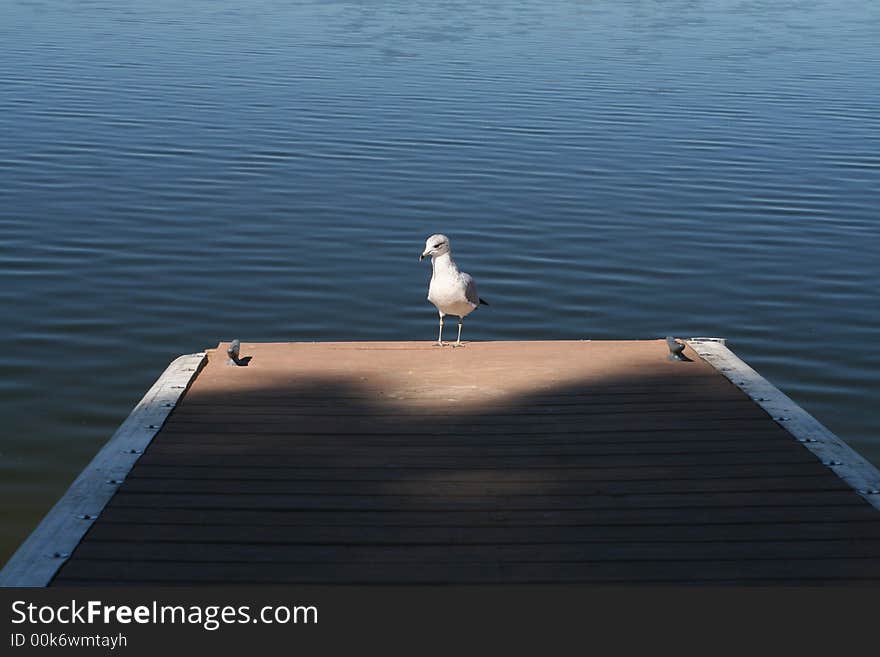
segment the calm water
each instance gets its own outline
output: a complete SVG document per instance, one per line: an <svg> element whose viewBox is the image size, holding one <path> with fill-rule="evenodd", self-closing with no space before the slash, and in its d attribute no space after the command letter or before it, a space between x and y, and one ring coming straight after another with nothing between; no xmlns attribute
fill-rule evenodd
<svg viewBox="0 0 880 657"><path fill-rule="evenodd" d="M250 340L433 340L436 318L425 297L429 266L416 260L426 235L440 231L451 235L458 262L474 275L490 303L465 323L465 339L624 338L703 335L727 336L733 349L873 461L880 463L878 291L880 280L880 4L871 0L814 2L436 1L289 2L261 0L35 1L0 0L0 301L3 318L0 468L0 563L34 526L173 357L234 337Z"/></svg>

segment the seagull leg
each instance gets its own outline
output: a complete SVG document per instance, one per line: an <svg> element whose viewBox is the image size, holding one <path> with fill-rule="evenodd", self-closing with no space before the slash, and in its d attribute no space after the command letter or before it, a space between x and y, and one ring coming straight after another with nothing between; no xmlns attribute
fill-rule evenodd
<svg viewBox="0 0 880 657"><path fill-rule="evenodd" d="M442 334L444 322L443 321L443 314L440 314L439 321L439 332L438 339L434 346L441 346L439 347L445 346L442 340Z"/></svg>
<svg viewBox="0 0 880 657"><path fill-rule="evenodd" d="M458 326L458 335L456 343L453 344L453 347L461 347L466 346L462 344L460 339L463 321L463 317L459 317Z"/></svg>

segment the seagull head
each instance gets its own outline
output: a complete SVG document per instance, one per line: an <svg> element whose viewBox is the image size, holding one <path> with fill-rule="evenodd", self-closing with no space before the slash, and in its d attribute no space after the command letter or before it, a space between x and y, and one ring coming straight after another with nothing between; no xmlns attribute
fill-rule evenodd
<svg viewBox="0 0 880 657"><path fill-rule="evenodd" d="M450 252L450 242L447 236L440 234L435 234L427 238L424 250L420 257L420 261L427 257L436 257Z"/></svg>

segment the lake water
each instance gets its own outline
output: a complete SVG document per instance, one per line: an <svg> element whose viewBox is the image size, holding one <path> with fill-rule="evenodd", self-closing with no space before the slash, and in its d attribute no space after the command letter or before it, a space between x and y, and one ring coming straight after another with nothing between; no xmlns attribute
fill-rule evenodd
<svg viewBox="0 0 880 657"><path fill-rule="evenodd" d="M869 0L706 2L575 1L511 2L150 0L2 1L0 7L0 306L3 318L0 467L0 564L32 529L173 357L235 337L248 341L345 340L434 340L437 316L425 298L430 266L417 260L427 234L450 235L456 258L491 303L465 321L465 340L726 336L737 353L875 463L880 463L878 312L880 273L880 3Z"/></svg>

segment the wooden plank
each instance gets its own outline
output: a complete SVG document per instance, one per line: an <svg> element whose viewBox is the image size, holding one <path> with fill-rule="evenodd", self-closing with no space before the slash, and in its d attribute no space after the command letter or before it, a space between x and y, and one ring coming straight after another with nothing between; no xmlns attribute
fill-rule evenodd
<svg viewBox="0 0 880 657"><path fill-rule="evenodd" d="M674 431L645 429L617 431L612 430L590 431L586 428L543 435L534 432L516 431L487 433L441 432L394 432L372 431L366 426L360 432L314 433L298 432L293 428L255 432L244 426L210 431L187 425L162 428L162 443L227 442L280 439L295 440L300 443L335 444L343 445L354 442L378 446L406 444L473 444L477 436L480 444L525 444L532 445L555 444L601 444L686 442L690 444L702 443L782 440L787 443L793 438L788 432L774 424L760 427L730 428L711 432L687 429Z"/></svg>
<svg viewBox="0 0 880 657"><path fill-rule="evenodd" d="M632 394L623 393L569 396L558 399L539 400L531 398L514 407L500 403L488 403L483 408L486 412L520 416L539 415L557 412L563 414L591 414L599 412L625 412L634 409L660 413L664 412L687 413L697 408L712 405L735 409L739 408L754 411L754 404L744 395L729 395L720 390L713 395L706 395L704 391L696 390L687 394L680 392L671 396L664 395L660 401L656 392ZM187 410L196 413L206 413L221 408L240 413L265 414L281 411L286 414L331 414L339 412L345 415L354 415L365 411L382 415L386 414L403 416L422 415L423 409L414 400L400 399L371 399L353 400L273 399L240 395L235 397L223 398L204 397L187 403Z"/></svg>
<svg viewBox="0 0 880 657"><path fill-rule="evenodd" d="M96 541L110 541L136 543L147 541L205 543L353 545L410 545L551 544L599 541L617 543L615 536L650 536L656 541L709 540L718 536L720 528L724 530L725 541L754 540L755 533L751 525L761 525L765 533L770 533L769 524L775 525L773 536L778 540L788 540L784 528L795 529L815 518L818 508L795 507L790 509L764 509L751 514L741 509L698 509L691 513L658 510L652 513L625 510L618 514L598 510L589 516L557 512L553 520L579 519L583 524L502 525L498 523L486 525L427 525L423 526L373 525L232 525L95 523L83 545ZM873 522L863 508L846 507L838 514L828 514L842 524ZM877 525L862 524L862 529L871 539L880 536Z"/></svg>
<svg viewBox="0 0 880 657"><path fill-rule="evenodd" d="M478 446L470 453L451 456L433 454L427 455L397 454L390 450L379 453L341 451L328 455L304 453L295 448L278 447L274 452L279 465L284 462L295 462L298 468L419 468L423 469L444 468L478 468L483 467L506 468L593 468L681 466L721 466L761 464L812 464L817 460L811 453L793 444L790 449L753 453L731 453L719 454L707 453L643 455L639 454L607 455L600 458L590 454L582 454L490 455L480 453ZM253 448L245 444L216 445L155 444L150 452L157 457L166 456L174 458L182 456L207 457L245 457L249 459L255 457Z"/></svg>
<svg viewBox="0 0 880 657"><path fill-rule="evenodd" d="M450 564L446 563L344 564L330 562L303 564L250 562L238 563L203 561L196 567L187 562L153 562L147 570L141 562L130 560L97 560L77 559L66 564L60 583L73 583L77 580L119 583L131 580L170 583L272 583L321 584L325 583L370 584L418 583L425 584L503 583L640 582L668 583L711 582L716 580L759 581L770 579L808 583L811 579L880 580L880 562L876 558L814 559L782 559L695 560L537 563L527 562Z"/></svg>
<svg viewBox="0 0 880 657"><path fill-rule="evenodd" d="M405 476L392 472L386 478L363 479L312 479L286 475L287 471L261 468L244 471L228 467L224 473L204 468L188 468L173 466L148 466L140 468L128 478L128 482L173 479L216 482L229 488L248 482L292 482L297 486L315 483L339 491L348 486L367 484L380 487L403 485L446 485L461 491L484 485L507 486L539 485L590 488L609 494L639 493L644 494L721 492L728 491L756 492L771 491L797 491L850 490L846 483L826 473L767 478L759 477L684 479L661 477L644 479L614 480L603 479L601 472L592 471L596 478L564 476L528 471L521 473L499 470L474 478L451 470L448 478L433 476L428 480L417 476Z"/></svg>
<svg viewBox="0 0 880 657"><path fill-rule="evenodd" d="M524 510L556 511L563 510L590 510L598 518L628 512L631 517L650 520L656 516L656 509L647 508L631 509L616 507L597 507L589 502L589 498L555 495L527 496L501 495L493 497L427 497L384 496L366 497L359 495L252 495L205 493L120 493L114 501L115 507L162 507L170 509L223 509L349 511L411 511ZM846 503L839 505L802 506L752 507L738 510L751 513L753 517L772 516L784 520L786 511L797 509L805 510L791 516L802 518L808 513L823 513L834 519L850 517L850 513L865 513L860 517L871 518L873 510L861 504L855 505ZM682 506L677 512L680 517L702 508L696 500L688 506ZM720 514L724 507L707 507L715 510Z"/></svg>
<svg viewBox="0 0 880 657"><path fill-rule="evenodd" d="M723 339L693 338L687 342L703 359L714 367L789 432L820 460L876 509L880 510L880 471L837 436L728 349Z"/></svg>
<svg viewBox="0 0 880 657"><path fill-rule="evenodd" d="M540 421L550 416L554 418L594 418L639 412L662 416L666 414L693 417L751 417L763 419L764 413L747 399L724 398L722 403L717 399L698 403L686 400L676 403L653 400L630 404L603 404L599 403L549 404L538 405L527 402L515 407L484 405L477 419L495 422L499 419L512 418L521 419L536 418ZM205 403L188 405L175 420L202 422L206 420L220 421L249 419L288 421L295 418L326 417L353 417L362 422L369 420L410 418L425 419L447 419L449 414L432 408L413 405L399 408L388 404L352 405L329 404L318 406L293 403L285 404L230 404Z"/></svg>
<svg viewBox="0 0 880 657"><path fill-rule="evenodd" d="M547 512L508 511L500 512L363 512L253 512L253 518L236 524L176 523L158 524L105 522L95 525L84 545L96 540L136 543L146 541L267 544L370 545L532 544L631 541L647 542L752 541L801 541L825 539L880 540L880 526L860 509L848 507L839 521L815 521L817 508L766 509L754 514L739 509L701 510L696 513L677 511L658 511L649 515L630 513ZM234 519L241 511L213 510ZM303 524L289 524L300 517Z"/></svg>
<svg viewBox="0 0 880 657"><path fill-rule="evenodd" d="M148 562L161 561L201 563L208 554L212 562L258 562L315 564L330 563L465 563L625 561L634 560L795 559L811 558L820 559L869 558L880 554L880 539L860 540L837 539L799 542L793 541L771 541L635 542L535 543L514 545L508 544L339 545L283 543L266 544L201 542L117 541L88 541L78 552L78 558L93 560L118 560L123 553L130 560Z"/></svg>
<svg viewBox="0 0 880 657"><path fill-rule="evenodd" d="M496 472L534 472L536 477L564 475L573 480L639 480L663 478L688 479L716 479L764 476L794 476L827 474L827 470L817 461L790 463L762 463L702 465L672 464L660 467L652 465L636 467L632 466L611 468L600 465L575 467L532 467L528 464L522 464L518 467L498 467L494 464L485 462L469 469L461 466L445 468L435 466L423 467L345 467L336 466L302 468L295 455L242 454L235 457L234 462L227 456L206 454L202 455L173 454L155 455L150 452L142 456L142 465L173 466L199 468L206 472L235 472L236 468L241 468L242 472L254 472L261 470L278 475L282 473L301 480L346 480L361 479L384 480L397 477L424 477L427 472L439 480L452 480L456 477L470 479L491 475Z"/></svg>
<svg viewBox="0 0 880 657"><path fill-rule="evenodd" d="M484 422L473 423L463 419L446 421L432 433L439 435L448 435L454 433L471 436L494 435L543 435L607 433L612 431L623 432L643 432L649 429L658 432L702 431L706 433L734 431L753 431L762 429L762 423L753 418L697 418L675 417L655 422L652 416L624 416L620 418L606 418L602 421L590 420L581 422L573 421L545 423L541 426L518 423L513 421L493 424ZM310 421L282 421L264 422L246 418L233 422L220 422L209 418L203 422L181 421L170 425L176 431L191 431L201 433L214 433L239 431L251 434L289 432L295 429L304 433L319 435L355 434L359 435L378 434L383 435L412 434L416 427L390 421L386 422L373 421L359 424L356 419L338 418L328 418L326 422L316 418Z"/></svg>
<svg viewBox="0 0 880 657"><path fill-rule="evenodd" d="M528 403L568 403L579 404L619 400L623 403L632 403L641 400L656 400L658 394L671 401L689 399L708 401L719 397L738 401L744 398L739 394L731 395L727 385L713 373L702 375L690 375L684 378L666 378L652 382L635 378L624 383L609 381L592 382L582 381L563 389L554 388L549 390L538 381L524 401ZM313 404L331 407L347 403L361 404L398 403L431 398L432 387L412 383L403 392L396 390L383 391L381 385L367 392L355 392L338 384L324 385L319 381L297 390L295 396L288 392L273 392L272 385L284 390L290 387L290 378L272 380L271 375L264 378L265 384L258 389L231 388L220 383L202 387L189 401L195 406L220 406L261 403L274 406L278 404Z"/></svg>
<svg viewBox="0 0 880 657"><path fill-rule="evenodd" d="M434 456L459 456L476 453L486 456L538 456L588 455L598 458L632 455L646 456L708 454L768 454L791 452L790 439L773 437L757 440L745 440L734 442L695 443L691 442L667 442L659 443L645 442L616 444L575 441L532 443L525 442L511 443L426 443L419 441L402 441L390 446L397 455L429 457ZM241 437L233 440L225 440L220 436L213 436L203 440L191 441L177 437L170 439L163 437L162 445L188 445L233 446L253 452L259 450L265 452L293 451L299 454L318 456L338 455L340 449L350 454L376 454L377 446L358 440L337 440L301 441L294 437L264 436Z"/></svg>
<svg viewBox="0 0 880 657"><path fill-rule="evenodd" d="M767 418L755 411L743 413L732 408L694 408L688 413L663 414L655 413L640 417L629 411L596 413L536 414L530 422L514 414L482 414L475 416L421 413L410 416L414 418L409 428L401 419L406 415L321 414L314 415L274 413L268 414L225 412L219 409L214 412L197 413L189 412L177 414L171 422L172 426L191 424L210 426L246 425L267 427L294 424L303 432L316 428L326 432L334 432L338 429L367 426L411 430L428 422L438 421L441 428L465 427L472 431L488 426L497 429L521 428L525 427L541 433L552 433L554 429L573 430L588 425L592 431L611 428L619 431L628 428L638 429L648 424L656 428L673 429L700 427L712 428L726 424L733 426L758 425Z"/></svg>
<svg viewBox="0 0 880 657"><path fill-rule="evenodd" d="M325 496L336 498L353 496L422 498L427 497L468 498L569 496L586 497L595 503L614 503L622 506L643 503L649 506L667 506L673 504L704 505L719 501L728 505L761 504L771 505L783 503L778 500L790 500L798 504L824 503L861 505L862 501L845 489L809 490L710 491L677 493L656 489L648 493L636 493L623 486L612 489L583 482L560 481L552 482L456 482L412 481L370 482L358 481L312 482L268 480L229 481L225 480L130 478L119 495L150 494L225 494L248 495Z"/></svg>
<svg viewBox="0 0 880 657"><path fill-rule="evenodd" d="M121 540L131 540L131 525L142 525L142 540L185 540L186 536L167 525L195 525L190 536L204 538L197 527L208 527L214 540L236 541L240 537L252 543L278 542L355 541L363 543L412 543L421 542L450 543L464 534L472 541L489 542L511 528L582 527L578 540L635 540L654 541L683 540L812 540L819 538L880 538L880 522L867 510L847 507L844 514L853 517L834 520L828 518L828 508L785 507L762 510L756 514L752 509L704 509L691 513L674 510L654 510L646 520L644 514L567 510L531 510L399 511L323 511L205 508L129 507L111 504L102 515L101 529L119 523L125 527L113 536ZM481 528L485 534L459 532L457 528ZM528 531L522 531L522 540L529 540ZM643 524L631 524L633 517L641 520ZM89 539L101 539L100 533Z"/></svg>
<svg viewBox="0 0 880 657"><path fill-rule="evenodd" d="M204 352L180 357L174 360L149 390L114 434L20 547L0 572L0 587L33 587L46 586L64 561L72 552L116 490L116 482L123 480L165 421L179 399L206 361Z"/></svg>

